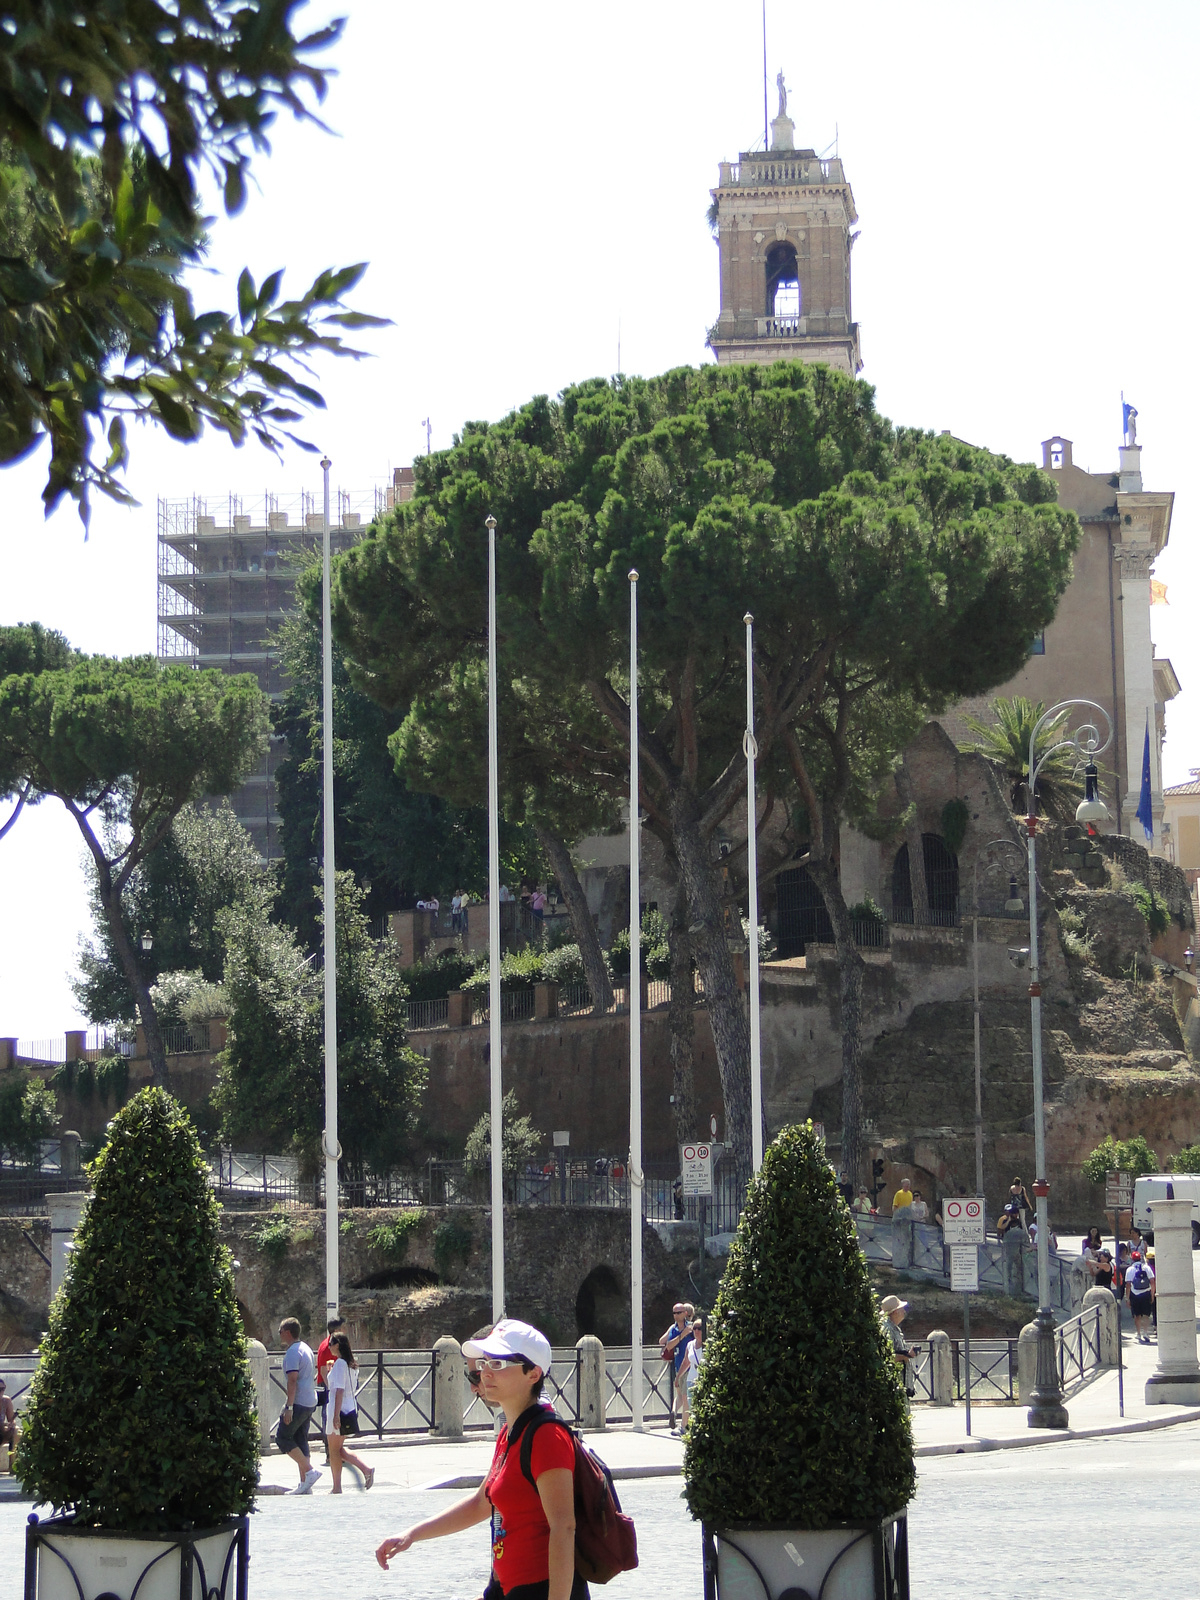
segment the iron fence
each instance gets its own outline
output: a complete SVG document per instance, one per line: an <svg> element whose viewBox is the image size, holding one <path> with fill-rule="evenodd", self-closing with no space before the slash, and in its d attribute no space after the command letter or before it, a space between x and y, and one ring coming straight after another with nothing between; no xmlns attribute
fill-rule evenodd
<svg viewBox="0 0 1200 1600"><path fill-rule="evenodd" d="M17 1039L14 1057L16 1064L24 1066L49 1065L62 1064L66 1059L66 1043L65 1034L51 1039Z"/></svg>
<svg viewBox="0 0 1200 1600"><path fill-rule="evenodd" d="M1019 1395L1018 1370L1018 1339L971 1339L970 1385L972 1401L993 1400L1015 1402ZM956 1339L952 1341L952 1352L955 1399L965 1399L967 1370L964 1341Z"/></svg>
<svg viewBox="0 0 1200 1600"><path fill-rule="evenodd" d="M409 1031L414 1031L443 1029L448 1027L448 998L406 1003L406 1026Z"/></svg>
<svg viewBox="0 0 1200 1600"><path fill-rule="evenodd" d="M210 1029L207 1023L192 1025L179 1025L162 1029L164 1048L168 1055L209 1052L210 1046Z"/></svg>
<svg viewBox="0 0 1200 1600"><path fill-rule="evenodd" d="M1103 1365L1101 1347L1102 1306L1094 1305L1055 1329L1055 1350L1061 1388L1065 1394L1082 1383L1094 1369Z"/></svg>
<svg viewBox="0 0 1200 1600"><path fill-rule="evenodd" d="M86 1191L89 1187L87 1179L82 1175L65 1178L53 1173L23 1175L12 1171L0 1173L0 1215L15 1216L44 1216L48 1210L47 1199L48 1195Z"/></svg>
<svg viewBox="0 0 1200 1600"><path fill-rule="evenodd" d="M360 1431L380 1438L392 1434L430 1431L435 1425L435 1353L427 1351L361 1350L357 1352L357 1396ZM286 1396L287 1380L282 1368L283 1352L270 1352L268 1363L268 1373L273 1390L277 1391L280 1408Z"/></svg>
<svg viewBox="0 0 1200 1600"><path fill-rule="evenodd" d="M648 1422L674 1419L673 1398L674 1364L663 1360L660 1348L656 1345L643 1346L641 1354L643 1378L643 1419ZM607 1424L632 1422L632 1393L633 1355L632 1346L605 1346L605 1399Z"/></svg>

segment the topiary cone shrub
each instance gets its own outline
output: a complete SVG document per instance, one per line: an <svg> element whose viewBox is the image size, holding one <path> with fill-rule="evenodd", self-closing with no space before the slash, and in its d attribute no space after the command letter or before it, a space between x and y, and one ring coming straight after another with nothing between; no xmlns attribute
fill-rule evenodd
<svg viewBox="0 0 1200 1600"><path fill-rule="evenodd" d="M692 1406L684 1456L685 1494L693 1516L718 1529L749 1521L814 1531L841 1522L874 1522L904 1509L915 1490L913 1443L900 1370L884 1337L855 1228L821 1144L810 1122L785 1129L766 1151L760 1172L752 1182L717 1297Z"/></svg>
<svg viewBox="0 0 1200 1600"><path fill-rule="evenodd" d="M230 1254L218 1239L218 1211L194 1129L182 1107L161 1088L139 1092L113 1119L109 1144L88 1170L95 1193L75 1240L67 1278L55 1298L26 1412L16 1472L33 1499L73 1512L76 1523L132 1532L205 1528L249 1510L258 1475L258 1429L244 1333L236 1303Z"/></svg>

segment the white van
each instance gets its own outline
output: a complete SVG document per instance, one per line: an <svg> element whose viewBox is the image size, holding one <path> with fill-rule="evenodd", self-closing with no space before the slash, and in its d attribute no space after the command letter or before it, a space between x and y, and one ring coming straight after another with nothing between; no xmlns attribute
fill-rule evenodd
<svg viewBox="0 0 1200 1600"><path fill-rule="evenodd" d="M1200 1174L1154 1174L1136 1178L1134 1186L1132 1223L1143 1233L1153 1237L1153 1221L1149 1203L1156 1200L1175 1199L1190 1199L1192 1203L1192 1249L1200 1249Z"/></svg>

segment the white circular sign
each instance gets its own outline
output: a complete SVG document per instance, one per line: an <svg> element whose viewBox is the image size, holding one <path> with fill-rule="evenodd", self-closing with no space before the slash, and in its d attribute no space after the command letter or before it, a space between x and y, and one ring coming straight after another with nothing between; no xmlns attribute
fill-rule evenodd
<svg viewBox="0 0 1200 1600"><path fill-rule="evenodd" d="M965 1210L965 1215L972 1220L978 1219L982 1213L982 1207L980 1202L976 1200L971 1200L966 1203Z"/></svg>
<svg viewBox="0 0 1200 1600"><path fill-rule="evenodd" d="M695 1146L689 1145L683 1146L683 1153L684 1159L689 1161L696 1159L697 1152Z"/></svg>

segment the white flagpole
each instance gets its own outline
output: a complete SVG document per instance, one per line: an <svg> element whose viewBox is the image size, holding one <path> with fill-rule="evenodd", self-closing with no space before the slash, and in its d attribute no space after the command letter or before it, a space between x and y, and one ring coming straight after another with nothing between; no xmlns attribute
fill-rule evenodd
<svg viewBox="0 0 1200 1600"><path fill-rule="evenodd" d="M325 1122L323 1141L325 1160L327 1320L337 1316L339 1308L338 1153L335 854L334 819L331 603L331 543L329 474L332 463L327 456L320 461L324 476L322 566L322 712L323 758L324 1022Z"/></svg>
<svg viewBox="0 0 1200 1600"><path fill-rule="evenodd" d="M630 1147L629 1158L631 1250L631 1396L632 1424L635 1432L643 1429L643 1379L642 1230L644 1175L642 1168L641 1021L640 970L640 811L637 622L637 569L630 569L630 787L629 930Z"/></svg>
<svg viewBox="0 0 1200 1600"><path fill-rule="evenodd" d="M743 742L747 761L747 862L749 897L749 957L752 1149L753 1169L757 1173L761 1167L763 1158L763 1121L761 1060L757 856L756 824L757 818L755 769L757 746L754 729L753 617L748 611L743 618L746 630L746 729Z"/></svg>
<svg viewBox="0 0 1200 1600"><path fill-rule="evenodd" d="M504 1316L505 1298L502 1133L502 1086L500 956L500 892L498 827L498 729L496 647L496 520L490 514L485 521L488 532L488 761L489 895L489 1016L492 1248L492 1321L497 1322Z"/></svg>

